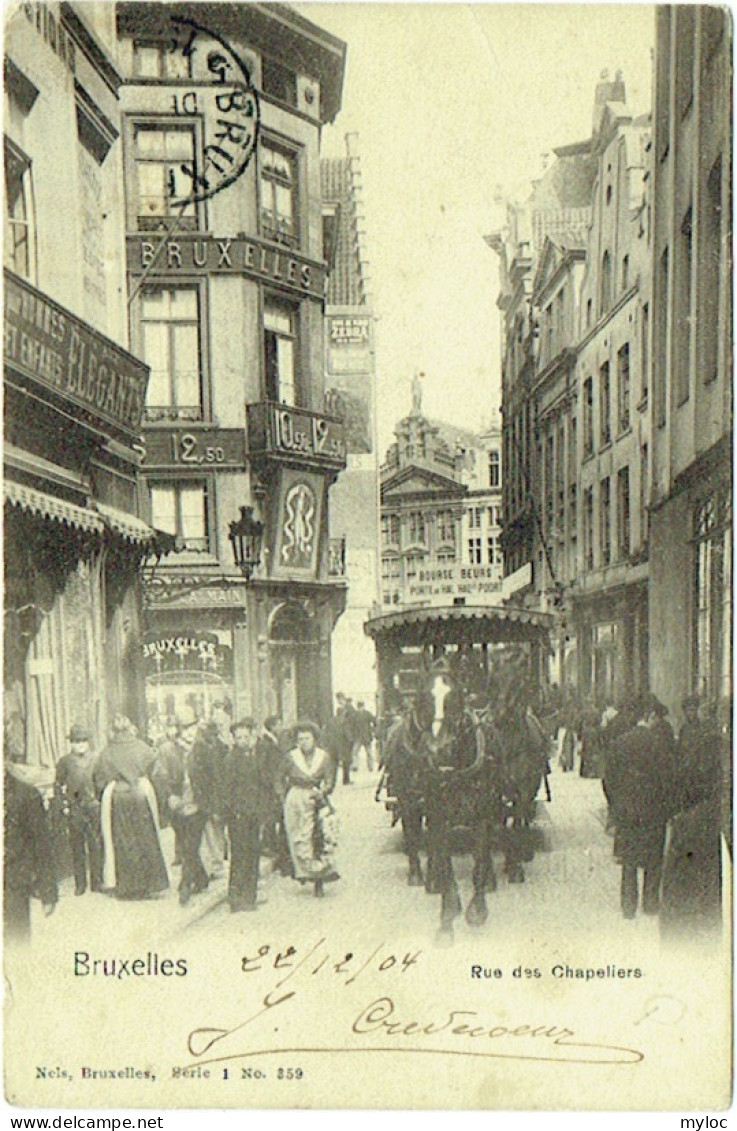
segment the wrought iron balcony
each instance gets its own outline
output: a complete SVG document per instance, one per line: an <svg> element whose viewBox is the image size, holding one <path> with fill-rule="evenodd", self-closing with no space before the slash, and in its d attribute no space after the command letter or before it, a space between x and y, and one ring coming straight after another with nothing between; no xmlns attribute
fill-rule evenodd
<svg viewBox="0 0 737 1131"><path fill-rule="evenodd" d="M247 406L248 453L253 457L312 467L317 470L340 471L346 466L346 452L345 429L342 421L334 417L271 401L262 401Z"/></svg>

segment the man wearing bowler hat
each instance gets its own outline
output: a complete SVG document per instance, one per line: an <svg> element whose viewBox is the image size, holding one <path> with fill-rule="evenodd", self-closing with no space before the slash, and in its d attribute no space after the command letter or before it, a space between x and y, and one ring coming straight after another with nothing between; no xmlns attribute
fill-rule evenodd
<svg viewBox="0 0 737 1131"><path fill-rule="evenodd" d="M87 727L74 723L69 734L70 752L62 757L57 765L56 782L57 802L60 806L68 828L75 883L75 894L79 896L86 892L89 878L89 886L92 891L102 891L102 871L103 863L100 806L93 783L93 770L95 759L90 747L90 736Z"/></svg>

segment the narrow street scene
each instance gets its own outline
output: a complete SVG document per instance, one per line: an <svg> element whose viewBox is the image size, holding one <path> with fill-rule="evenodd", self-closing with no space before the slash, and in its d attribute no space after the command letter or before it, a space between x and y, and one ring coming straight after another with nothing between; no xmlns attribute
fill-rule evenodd
<svg viewBox="0 0 737 1131"><path fill-rule="evenodd" d="M487 955L494 944L534 972L547 955L595 953L598 970L648 970L652 984L678 952L695 985L730 954L733 847L733 666L732 19L720 5L257 3L243 0L35 0L9 7L4 22L4 938L8 970L48 964L69 1002L100 994L106 960L119 955L155 979L163 1016L195 1009L207 991L202 966L188 979L189 955L207 953L216 982L246 945L356 937L364 947L402 936L425 958L426 985L441 991L454 955ZM643 1061L632 1033L590 1047ZM511 1094L485 1078L478 1104L502 1107ZM591 1006L598 1023L620 1018L606 994ZM167 948L178 955L172 982L157 964ZM555 981L543 1008L569 1004ZM370 1104L417 1099L408 1089Z"/></svg>

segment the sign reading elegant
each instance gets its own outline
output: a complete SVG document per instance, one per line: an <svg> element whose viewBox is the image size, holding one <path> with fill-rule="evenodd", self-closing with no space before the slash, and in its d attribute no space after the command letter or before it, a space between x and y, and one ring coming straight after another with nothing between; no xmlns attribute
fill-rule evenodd
<svg viewBox="0 0 737 1131"><path fill-rule="evenodd" d="M498 603L501 587L501 567L496 565L472 565L457 563L443 563L431 561L419 568L416 577L408 582L407 589L409 601L421 600L429 605L441 605L452 604L454 598L464 597L471 604Z"/></svg>
<svg viewBox="0 0 737 1131"><path fill-rule="evenodd" d="M324 265L301 255L293 250L271 244L256 237L241 235L223 238L206 235L195 236L180 234L174 239L162 239L152 235L130 236L127 240L127 269L135 275L148 271L166 274L240 274L271 284L275 284L301 294L320 299L324 298L326 277Z"/></svg>
<svg viewBox="0 0 737 1131"><path fill-rule="evenodd" d="M140 430L149 372L144 364L21 279L6 270L4 275L5 287L5 315L4 338L5 362L44 387L61 394L103 421L137 434Z"/></svg>
<svg viewBox="0 0 737 1131"><path fill-rule="evenodd" d="M226 467L244 468L245 464L245 432L241 429L168 429L145 429L144 438L146 453L143 466L214 466L222 469Z"/></svg>

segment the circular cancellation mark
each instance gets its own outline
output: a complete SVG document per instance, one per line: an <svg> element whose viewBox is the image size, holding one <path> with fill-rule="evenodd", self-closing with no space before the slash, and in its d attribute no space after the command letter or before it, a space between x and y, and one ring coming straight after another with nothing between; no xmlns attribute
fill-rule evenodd
<svg viewBox="0 0 737 1131"><path fill-rule="evenodd" d="M170 50L172 54L181 53L184 60L184 70L198 86L198 107L205 132L202 167L198 168L196 161L181 164L180 170L191 186L191 191L179 199L179 207L184 208L210 198L236 181L246 169L256 148L260 126L260 103L247 66L222 37L187 17L172 17L173 36Z"/></svg>

